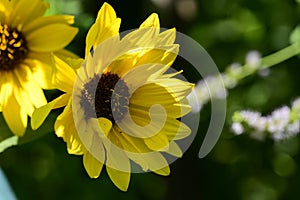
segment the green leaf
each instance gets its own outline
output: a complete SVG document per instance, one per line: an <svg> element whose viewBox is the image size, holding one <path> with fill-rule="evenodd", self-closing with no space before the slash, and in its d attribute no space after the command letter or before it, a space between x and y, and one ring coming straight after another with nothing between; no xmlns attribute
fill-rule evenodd
<svg viewBox="0 0 300 200"><path fill-rule="evenodd" d="M27 126L26 134L22 137L18 137L13 134L8 127L1 113L0 116L0 154L8 148L12 146L23 144L32 141L36 140L45 135L54 132L54 123L58 114L58 112L52 112L47 118L46 120L40 128L35 131L31 129L30 123L30 119Z"/></svg>

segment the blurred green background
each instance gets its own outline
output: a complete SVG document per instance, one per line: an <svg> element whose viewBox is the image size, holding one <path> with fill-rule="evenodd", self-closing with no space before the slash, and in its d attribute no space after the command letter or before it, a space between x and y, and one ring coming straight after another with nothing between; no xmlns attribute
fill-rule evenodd
<svg viewBox="0 0 300 200"><path fill-rule="evenodd" d="M198 159L198 152L205 134L210 118L210 104L206 105L201 112L200 128L194 141L182 158L171 164L171 175L167 177L162 177L152 173L140 174L132 174L129 189L125 193L118 190L109 179L104 169L99 179L90 179L84 169L81 156L67 155L66 146L62 139L57 138L52 131L36 140L11 148L0 154L0 165L7 177L18 199L128 199L135 200L139 199L150 200L170 199L174 200L191 199L217 200L222 199L263 200L283 199L288 200L296 200L300 198L300 170L299 137L276 143L270 140L258 141L250 138L246 135L234 136L230 131L231 116L234 111L247 108L254 109L266 114L270 112L277 107L289 103L300 94L299 79L300 69L299 58L293 58L272 68L268 77L254 75L245 79L234 89L229 92L227 110L227 120L221 137L214 149L208 156L202 159ZM107 1L115 8L117 14L122 20L121 31L136 28L153 12L159 13L162 27L169 28L176 27L178 31L186 34L200 43L211 56L221 72L230 64L234 62L244 63L245 56L249 50L257 50L264 56L289 45L289 35L299 22L300 18L300 0L294 0L151 0L111 0ZM103 2L98 0L47 0L52 4L48 14L60 13L76 15L76 26L80 28L80 33L67 48L83 57L86 34ZM178 63L184 68L186 77L192 82L197 82L202 77L189 74L188 67ZM47 91L47 96L50 100L59 93ZM56 113L62 112L57 109Z"/></svg>

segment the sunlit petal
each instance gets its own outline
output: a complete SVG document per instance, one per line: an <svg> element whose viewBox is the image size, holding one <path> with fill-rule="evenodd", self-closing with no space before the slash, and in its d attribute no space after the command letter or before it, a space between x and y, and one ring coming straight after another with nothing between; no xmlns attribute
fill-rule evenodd
<svg viewBox="0 0 300 200"><path fill-rule="evenodd" d="M77 33L79 29L63 24L50 24L52 25L45 26L37 29L33 31L26 36L28 43L29 46L32 51L43 52L57 51L58 50L65 47L68 43L70 43L73 38ZM43 36L47 35L47 37Z"/></svg>
<svg viewBox="0 0 300 200"><path fill-rule="evenodd" d="M93 157L90 153L87 153L83 155L83 160L84 166L88 174L91 178L95 178L99 177L101 171L103 166L103 164Z"/></svg>

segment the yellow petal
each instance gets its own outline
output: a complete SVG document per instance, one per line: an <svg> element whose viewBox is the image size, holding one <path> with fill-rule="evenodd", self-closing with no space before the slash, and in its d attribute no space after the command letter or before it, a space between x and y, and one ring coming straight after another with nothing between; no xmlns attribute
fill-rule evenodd
<svg viewBox="0 0 300 200"><path fill-rule="evenodd" d="M13 87L18 87L18 86L14 84L12 74L7 72L0 72L1 78L2 76L0 83L1 83L0 88L0 104L2 108L2 111L4 118L10 129L15 135L20 136L24 135L27 124L27 115L23 108L20 106L15 97L13 91Z"/></svg>
<svg viewBox="0 0 300 200"><path fill-rule="evenodd" d="M127 152L140 153L147 153L152 151L145 145L143 139L136 137L134 137L123 132L117 125L113 126L112 132L109 134L114 134L114 137L117 137L120 143L116 143L115 141L112 141L113 143L126 151L127 154Z"/></svg>
<svg viewBox="0 0 300 200"><path fill-rule="evenodd" d="M176 100L179 101L183 99L189 94L190 94L194 86L194 84L174 78L171 78L167 79L158 79L154 82L168 89L173 96L176 97Z"/></svg>
<svg viewBox="0 0 300 200"><path fill-rule="evenodd" d="M102 30L101 34L98 34L96 40L94 44L95 46L100 44L102 42L111 37L116 36L119 38L119 35L118 35L121 22L121 20L122 19L118 18L116 20L111 23L108 27L105 28L108 30L104 31L102 28L101 32Z"/></svg>
<svg viewBox="0 0 300 200"><path fill-rule="evenodd" d="M186 114L191 110L190 106L186 103L188 103L185 98L187 94L191 91L192 84L181 81L177 79L167 79L163 80L157 79L152 83L146 84L138 88L133 94L130 99L130 109L140 108L147 111L151 106L156 104L160 105L164 108L168 115L168 116L176 118L181 117Z"/></svg>
<svg viewBox="0 0 300 200"><path fill-rule="evenodd" d="M169 142L167 136L164 134L157 133L157 134L149 138L145 138L144 140L146 145L152 150L157 151L161 150L163 148L167 148L169 144Z"/></svg>
<svg viewBox="0 0 300 200"><path fill-rule="evenodd" d="M28 44L29 49L33 51L42 52L47 52L56 51L63 48L68 44L70 43L77 33L79 29L63 24L52 24L40 28L33 31L26 36L26 37Z"/></svg>
<svg viewBox="0 0 300 200"><path fill-rule="evenodd" d="M93 24L88 33L86 39L86 56L88 55L92 47L97 45L103 41L114 35L118 34L121 20L120 19L116 17L116 14L114 10L108 3L104 3L99 12L96 20L95 24Z"/></svg>
<svg viewBox="0 0 300 200"><path fill-rule="evenodd" d="M8 11L6 12L8 12L10 2L7 0L4 0L0 1L0 12Z"/></svg>
<svg viewBox="0 0 300 200"><path fill-rule="evenodd" d="M153 171L153 172L163 176L168 176L170 174L170 170L169 166L166 166L166 167Z"/></svg>
<svg viewBox="0 0 300 200"><path fill-rule="evenodd" d="M21 0L17 1L12 1L11 3L16 5L13 5L13 9L11 25L14 27L15 27L19 24L21 24L25 25L35 19L43 15L48 8L49 8L49 4L43 1L39 0L30 0L32 1L24 0Z"/></svg>
<svg viewBox="0 0 300 200"><path fill-rule="evenodd" d="M156 171L161 175L168 175L168 171L166 170L168 167L168 163L165 158L160 154L162 153L156 152L150 152L152 153L141 154L141 155L147 162L149 169L150 170L155 172ZM166 173L163 173L164 172Z"/></svg>
<svg viewBox="0 0 300 200"><path fill-rule="evenodd" d="M172 140L169 144L167 150L166 148L166 152L170 154L171 155L172 155L176 157L182 157L183 154L179 146L173 141Z"/></svg>
<svg viewBox="0 0 300 200"><path fill-rule="evenodd" d="M135 91L131 97L130 102L130 104L145 107L150 107L155 104L159 104L164 106L164 107L172 105L175 103L177 103L176 98L168 89L164 87L154 83L150 83L142 86Z"/></svg>
<svg viewBox="0 0 300 200"><path fill-rule="evenodd" d="M171 65L177 57L178 49L179 45L170 45L166 46L162 46L153 48L142 48L138 49L133 53L129 53L125 54L117 59L111 63L110 68L113 73L117 73L118 75L122 76L127 73L140 73L138 77L142 75L151 78L157 77L166 71ZM156 72L152 70L147 73L141 73L138 71L132 71L139 67L148 68L150 69L152 66L156 68Z"/></svg>
<svg viewBox="0 0 300 200"><path fill-rule="evenodd" d="M135 162L142 167L142 169L146 172L150 170L156 172L157 174L164 175L168 175L170 172L167 161L166 160L159 152L151 152L142 154L133 153L129 153L128 156Z"/></svg>
<svg viewBox="0 0 300 200"><path fill-rule="evenodd" d="M141 48L146 47L155 47L157 43L159 28L142 28L144 29L139 29L131 32L124 37L123 37L121 41L122 46L130 45L133 46Z"/></svg>
<svg viewBox="0 0 300 200"><path fill-rule="evenodd" d="M137 60L136 66L137 66L149 63L162 64L162 65L171 66L175 60L177 56L179 49L179 45L175 44L170 44L172 45L168 45L162 46L162 45L155 47L152 49L148 51L140 57Z"/></svg>
<svg viewBox="0 0 300 200"><path fill-rule="evenodd" d="M143 65L135 68L131 70L122 77L122 79L126 82L129 87L129 93L131 94L138 88L146 84L146 82L150 81L156 77L159 76L159 72L163 73L163 72L167 70L168 68L167 66L163 66L158 64L146 64L148 65ZM120 74L123 69L120 69L120 72L115 72L118 74Z"/></svg>
<svg viewBox="0 0 300 200"><path fill-rule="evenodd" d="M77 68L81 67L82 63L83 63L83 59L81 58L79 58L79 56L75 54L70 51L63 49L60 50L55 52L54 51L54 55L66 63L72 68L75 69L79 69Z"/></svg>
<svg viewBox="0 0 300 200"><path fill-rule="evenodd" d="M55 123L55 132L58 137L62 137L63 139L67 144L68 153L71 154L79 155L83 154L84 150L84 148L79 137L74 123L71 105L72 105L72 101L69 101L62 114L59 115Z"/></svg>
<svg viewBox="0 0 300 200"><path fill-rule="evenodd" d="M27 125L27 121L28 119L27 114L24 110L19 104L16 99L14 95L11 95L7 96L7 95L3 98L6 98L6 100L5 104L2 105L2 110L3 116L8 126L13 133L18 136L23 136L25 132Z"/></svg>
<svg viewBox="0 0 300 200"><path fill-rule="evenodd" d="M9 24L11 23L7 20L10 18L10 15L12 11L13 10L11 5L12 3L8 0L3 0L1 1L0 2L0 21L1 23L5 23Z"/></svg>
<svg viewBox="0 0 300 200"><path fill-rule="evenodd" d="M125 65L125 61L115 62L110 65L111 71L118 74L123 77L126 83L130 84L130 93L147 82L150 82L156 79L166 72L176 58L178 50L178 45L173 45L169 47L160 47L163 48L168 48L168 50L160 49L155 49L151 50L140 56L137 56L135 63Z"/></svg>
<svg viewBox="0 0 300 200"><path fill-rule="evenodd" d="M99 135L99 124L97 118L86 118L85 110L81 105L81 95L77 95L73 93L72 100L72 109L68 111L71 113L67 115L69 115L70 116L70 120L72 120L74 125L76 128L76 134L75 136L79 138L84 147L96 158L104 163L105 157L104 153L103 156L104 157L100 157L104 151L103 144L98 135ZM68 126L64 128L67 130ZM60 124L63 125L63 122Z"/></svg>
<svg viewBox="0 0 300 200"><path fill-rule="evenodd" d="M68 25L69 24L73 24L74 22L74 16L66 15L55 15L53 16L47 16L38 18L34 20L29 24L25 27L23 28L22 32L26 35L27 35L35 30L40 28L46 26L53 24L64 24Z"/></svg>
<svg viewBox="0 0 300 200"><path fill-rule="evenodd" d="M14 79L16 84L19 84L19 87L23 88L24 92L26 92L28 95L29 99L31 102L35 107L39 107L46 104L48 102L47 101L41 88L35 81L34 77L32 75L30 68L27 66L23 66L19 68L13 71L13 72L15 79ZM33 113L29 113L30 116ZM17 95L16 98L18 98Z"/></svg>
<svg viewBox="0 0 300 200"><path fill-rule="evenodd" d="M89 153L88 152L83 155L83 163L86 170L88 174L91 178L95 178L99 177L101 170L102 170L103 164L96 159Z"/></svg>
<svg viewBox="0 0 300 200"><path fill-rule="evenodd" d="M191 110L191 106L187 103L182 103L182 100L181 102L177 104L173 104L174 108L175 109L170 110L169 113L170 116L174 116L175 118L179 118L188 114Z"/></svg>
<svg viewBox="0 0 300 200"><path fill-rule="evenodd" d="M173 44L175 42L176 36L176 29L174 28L170 29L169 29L159 34L159 39L157 41L157 45L164 45Z"/></svg>
<svg viewBox="0 0 300 200"><path fill-rule="evenodd" d="M130 179L130 172L125 172L114 169L107 166L106 169L109 176L112 181L119 189L123 191L127 191L129 185Z"/></svg>
<svg viewBox="0 0 300 200"><path fill-rule="evenodd" d="M53 89L56 87L53 83L54 64L54 60L52 55L49 53L30 52L28 56L28 59L25 59L25 61L26 65L30 66L33 75L36 82L44 89Z"/></svg>
<svg viewBox="0 0 300 200"><path fill-rule="evenodd" d="M146 158L145 160L144 157L137 153L133 153L129 152L128 154L127 152L127 155L129 158L130 159L142 168L143 171L146 172L150 169L149 168Z"/></svg>
<svg viewBox="0 0 300 200"><path fill-rule="evenodd" d="M63 60L68 60L70 58L78 59L79 57L79 56L70 51L65 49L60 49L62 50L59 50L53 53L56 55L56 56Z"/></svg>
<svg viewBox="0 0 300 200"><path fill-rule="evenodd" d="M22 106L27 115L31 115L34 109L34 106L31 100L30 95L26 89L26 87L24 87L22 79L26 78L26 76L21 78L21 79L17 76L15 71L20 70L22 70L22 68L27 68L27 66L21 65L20 69L15 69L15 70L11 72L13 73L9 72L9 76L7 74L4 76L0 76L3 77L0 82L1 82L0 85L9 83L5 80L5 77L7 78L10 77L11 79L9 82L11 82L11 84L15 86L13 90L13 94L16 98L17 102L18 100L19 105L23 105ZM1 91L0 94L2 97Z"/></svg>
<svg viewBox="0 0 300 200"><path fill-rule="evenodd" d="M13 92L19 104L22 105L27 114L27 115L31 116L35 108L30 99L29 92L28 94L27 90L22 87L16 87Z"/></svg>
<svg viewBox="0 0 300 200"><path fill-rule="evenodd" d="M89 55L87 56L86 69L87 73L89 77L93 77L95 73L101 74L106 67L117 57L122 49L116 49L118 46L119 40L118 36L114 36L104 41L95 48L93 56Z"/></svg>
<svg viewBox="0 0 300 200"><path fill-rule="evenodd" d="M97 119L99 120L98 121L101 129L100 131L104 133L106 137L107 136L108 136L109 133L112 127L112 122L109 120L105 118L101 117ZM101 134L100 138L102 136Z"/></svg>
<svg viewBox="0 0 300 200"><path fill-rule="evenodd" d="M114 145L115 142L118 142L119 139L115 135L109 134L109 141L114 141L112 142L106 142L105 140L104 144L106 149L106 165L110 168L112 168L116 170L125 172L130 173L130 165L129 158L127 157L125 152L124 149L117 147L119 146Z"/></svg>
<svg viewBox="0 0 300 200"><path fill-rule="evenodd" d="M111 135L115 135L120 143L120 148L121 148L125 151L127 156L133 161L139 165L141 166L143 171L153 170L157 170L165 167L168 165L166 161L162 156L160 153L151 151L145 144L142 139L137 138L131 136L124 133L116 126L115 125L110 134ZM118 142L114 144L118 145ZM169 148L172 149L172 147Z"/></svg>
<svg viewBox="0 0 300 200"><path fill-rule="evenodd" d="M159 19L158 15L156 13L152 13L140 26L140 28L149 28L151 27L158 28L159 31L160 26Z"/></svg>
<svg viewBox="0 0 300 200"><path fill-rule="evenodd" d="M138 30L133 31L125 36L122 40L124 43L137 45L135 46L137 47L152 47L156 46L158 37L159 35L160 28L159 19L157 14L154 13L151 15L143 22Z"/></svg>
<svg viewBox="0 0 300 200"><path fill-rule="evenodd" d="M74 107L73 109L73 113L74 121L76 125L77 131L81 141L87 151L97 160L102 163L104 163L106 159L105 152L110 150L109 145L110 147L110 143L108 140L106 136L109 134L112 124L108 119L103 118L95 119L97 118L86 119L82 114L82 112L78 112ZM75 103L73 100L73 107ZM78 108L82 110L84 109L80 108ZM104 146L106 147L104 150ZM120 162L122 161L121 159Z"/></svg>
<svg viewBox="0 0 300 200"><path fill-rule="evenodd" d="M3 24L5 23L5 18L6 18L5 14L1 9L2 9L4 8L1 8L1 4L0 3L0 23Z"/></svg>
<svg viewBox="0 0 300 200"><path fill-rule="evenodd" d="M64 106L65 105L66 105L70 97L70 95L68 94L63 94L54 100L45 105L38 108L33 112L31 120L31 126L33 130L35 130L39 128L42 124L46 118L49 114L52 109Z"/></svg>
<svg viewBox="0 0 300 200"><path fill-rule="evenodd" d="M84 131L83 134L78 127L77 125L77 129L78 135L82 144L88 153L90 153L93 157L95 159L99 162L101 163L105 163L106 157L105 153L107 150L108 149L104 149L103 143L105 143L102 138L98 137L97 133L94 133L93 130L89 129L90 130L86 133L89 135L86 135ZM89 123L85 124L88 126L91 124ZM80 126L85 122L81 122L82 124L79 124Z"/></svg>
<svg viewBox="0 0 300 200"><path fill-rule="evenodd" d="M0 70L0 77L1 75L0 84L0 105L1 105L7 104L8 97L12 95L13 95L13 78L11 73L7 72L1 72Z"/></svg>
<svg viewBox="0 0 300 200"><path fill-rule="evenodd" d="M136 163L141 166L144 171L147 171L149 168L146 160L141 155L144 153L148 153L151 151L145 144L143 140L132 136L128 135L120 130L118 126L113 126L113 128L110 134L113 135L119 139L116 141L110 141L125 151L126 155L132 160Z"/></svg>
<svg viewBox="0 0 300 200"><path fill-rule="evenodd" d="M171 119L173 120L167 120L167 123L165 127L164 126L164 130L170 141L171 140L179 140L183 139L187 137L191 134L191 130L188 126L181 122L175 119Z"/></svg>
<svg viewBox="0 0 300 200"><path fill-rule="evenodd" d="M159 134L165 134L168 138L169 142L171 140L177 140L182 139L190 135L191 131L190 128L183 123L179 121L171 115L172 116L164 116L160 119L155 117L155 113L152 113L152 118L149 117L149 113L147 109L144 110L140 108L138 109L130 108L130 113L133 120L136 124L144 127L148 126L148 128L143 131L136 130L130 127L124 126L127 127L123 130L129 131L135 135L140 138L145 138L152 135ZM163 120L164 123L160 124L156 122L158 120ZM148 124L153 124L153 126L159 126L153 128ZM163 114L158 112L156 115L161 115Z"/></svg>
<svg viewBox="0 0 300 200"><path fill-rule="evenodd" d="M163 129L165 123L168 118L166 113L163 107L159 105L154 105L149 109L145 111L144 109L136 109L142 112L141 113L135 112L133 113L132 109L130 109L130 116L129 114L124 117L121 122L118 123L118 125L122 130L123 131L130 135L134 137L143 138L149 138L156 135L158 133Z"/></svg>
<svg viewBox="0 0 300 200"><path fill-rule="evenodd" d="M76 78L76 74L73 68L71 68L68 64L58 57L56 56L54 56L54 60L56 67L56 71L54 72L55 76L54 85L59 89L65 92L69 92L72 93L74 85L74 82Z"/></svg>
<svg viewBox="0 0 300 200"><path fill-rule="evenodd" d="M164 104L160 102L154 102L153 100L152 105L157 106L161 106L163 112L163 108L166 113L167 113L166 117L171 118L179 118L187 114L191 111L191 106L187 104L178 103L168 104ZM131 114L135 117L132 117L135 122L141 125L146 125L150 122L149 113L150 106L150 102L149 105L145 104L146 105L138 104L133 103L136 101L132 101L132 103L129 108ZM161 112L155 112L157 113L152 113L153 116L157 115L161 115L165 113ZM164 120L164 117L157 117L155 118L160 119ZM137 122L138 118L141 121Z"/></svg>

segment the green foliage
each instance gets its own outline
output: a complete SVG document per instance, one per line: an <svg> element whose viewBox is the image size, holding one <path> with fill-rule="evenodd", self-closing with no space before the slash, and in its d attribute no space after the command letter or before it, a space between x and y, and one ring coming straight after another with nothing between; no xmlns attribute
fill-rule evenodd
<svg viewBox="0 0 300 200"><path fill-rule="evenodd" d="M65 143L53 134L53 125L57 112L52 113L42 127L35 132L28 127L25 137L18 139L19 146L15 148L16 141L0 116L0 151L10 146L14 146L0 154L0 166L4 171L14 191L19 199L152 199L211 199L240 199L249 200L284 199L288 200L299 199L300 171L299 137L277 143L271 140L259 141L250 138L246 135L234 136L230 131L231 116L235 111L248 108L258 110L263 113L268 113L282 104L289 104L295 97L300 96L299 77L300 72L299 58L293 58L283 62L276 62L288 54L284 52L268 58L263 62L275 64L268 76L262 76L252 73L242 77L237 87L229 91L227 110L228 116L221 138L209 156L201 160L197 157L199 148L206 131L206 127L210 119L209 105L205 106L201 112L200 128L192 145L182 158L171 165L171 175L167 177L160 177L153 174L133 174L128 193L121 192L113 186L104 170L100 179L94 180L89 178L83 168L80 156L71 156L66 152ZM121 30L136 28L150 13L155 12L160 14L162 27L174 27L198 41L209 53L222 72L233 62L244 63L244 58L247 52L254 49L266 56L288 46L291 43L300 43L300 29L298 25L300 18L300 1L262 0L196 0L197 14L193 19L186 20L180 16L176 10L176 1L172 1L168 7L157 7L149 1L117 0L110 0L119 16L124 19L121 26ZM57 13L75 15L75 26L80 27L80 32L68 49L83 57L84 52L85 36L88 29L93 22L99 9L103 2L98 0L47 0L52 5L48 14ZM240 117L235 115L236 121Z"/></svg>

